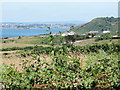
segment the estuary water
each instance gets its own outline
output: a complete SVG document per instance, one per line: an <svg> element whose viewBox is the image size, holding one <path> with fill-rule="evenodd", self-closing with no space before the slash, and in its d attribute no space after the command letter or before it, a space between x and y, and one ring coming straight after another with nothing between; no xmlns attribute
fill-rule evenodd
<svg viewBox="0 0 120 90"><path fill-rule="evenodd" d="M47 30L49 29L45 28L42 28L38 29L0 29L0 37L13 37L26 36L31 36L44 34L48 34L49 32ZM59 31L62 32L60 31L65 31L69 29L61 29L55 28L51 28L51 30L50 30L54 35L54 33L58 33Z"/></svg>

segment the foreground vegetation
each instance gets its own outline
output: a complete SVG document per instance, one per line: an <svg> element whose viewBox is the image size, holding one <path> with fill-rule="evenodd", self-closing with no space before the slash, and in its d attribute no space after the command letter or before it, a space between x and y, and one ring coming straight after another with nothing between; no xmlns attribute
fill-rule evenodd
<svg viewBox="0 0 120 90"><path fill-rule="evenodd" d="M0 74L0 79L5 88L14 88L12 89L19 88L25 88L23 89L32 88L36 88L61 89L84 89L82 90L89 89L98 89L103 88L110 89L114 89L118 90L120 86L120 80L119 69L118 64L120 63L118 59L118 54L120 47L119 43L114 43L110 44L98 44L90 46L74 46L70 44L71 45L63 45L59 47L43 47L37 46L29 48L23 51L20 51L19 54L23 57L32 56L32 59L28 60L23 60L20 65L23 69L19 70L12 65L8 66L3 64L0 68L2 68ZM46 60L41 60L41 57L37 57L40 55L38 54L44 54L42 53L47 54L52 56L52 61L50 62L46 62ZM83 58L78 57L83 54L87 56Z"/></svg>

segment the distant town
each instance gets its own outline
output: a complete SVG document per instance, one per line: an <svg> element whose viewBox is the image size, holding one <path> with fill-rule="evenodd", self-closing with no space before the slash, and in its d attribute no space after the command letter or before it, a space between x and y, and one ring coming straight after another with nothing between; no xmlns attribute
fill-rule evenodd
<svg viewBox="0 0 120 90"><path fill-rule="evenodd" d="M52 28L59 28L63 29L64 28L68 28L68 29L72 26L76 26L79 24L32 24L18 23L14 24L16 23L12 24L14 23L4 23L0 25L0 28L3 29L34 29L45 28L49 27Z"/></svg>

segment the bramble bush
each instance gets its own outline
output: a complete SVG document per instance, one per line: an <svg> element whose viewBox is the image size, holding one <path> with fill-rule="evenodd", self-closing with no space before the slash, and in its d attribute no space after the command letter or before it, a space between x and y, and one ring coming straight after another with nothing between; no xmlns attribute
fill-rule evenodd
<svg viewBox="0 0 120 90"><path fill-rule="evenodd" d="M30 88L41 88L46 89L44 88L53 89L84 89L82 90L89 89L98 89L102 88L107 89L114 89L118 90L120 86L120 81L119 66L118 64L120 63L118 58L118 54L120 46L119 44L98 44L100 45L86 46L81 47L70 45L64 45L60 47L51 47L47 48L43 47L34 47L29 54L33 57L32 59L28 60L23 60L21 64L22 69L18 71L18 69L13 65L8 66L6 65L1 66L0 77L1 82L5 87L6 88L11 88L16 89L21 88L25 89ZM82 63L81 64L82 59L77 58L73 57L75 59L68 57L72 52L79 53L79 54L84 52L84 54L86 54L88 60L84 61L87 64L83 67L81 67ZM46 60L41 60L41 58L37 55L41 53L50 54L53 56L51 63L46 62Z"/></svg>

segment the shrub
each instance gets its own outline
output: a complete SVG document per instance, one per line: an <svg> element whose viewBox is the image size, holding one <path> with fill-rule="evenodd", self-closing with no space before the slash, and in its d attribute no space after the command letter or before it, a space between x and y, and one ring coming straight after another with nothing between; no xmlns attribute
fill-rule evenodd
<svg viewBox="0 0 120 90"><path fill-rule="evenodd" d="M19 36L18 39L21 39L21 36Z"/></svg>
<svg viewBox="0 0 120 90"><path fill-rule="evenodd" d="M2 82L3 85L7 88L25 88L23 89L32 88L43 88L58 88L60 87L65 89L72 88L87 89L98 88L96 87L103 88L107 88L111 89L113 88L117 88L120 86L118 76L119 78L119 71L117 55L107 55L103 50L102 52L95 55L92 55L92 52L88 61L86 66L82 68L80 67L81 63L80 64L80 59L71 59L63 55L55 56L53 57L53 61L50 63L49 64L45 61L41 60L35 55L33 55L33 59L31 60L24 60L21 65L22 65L22 73L21 73L14 68L14 65L9 66L5 66L5 64L2 68L2 72L0 74ZM69 62L72 61L72 63ZM102 54L102 58L101 56Z"/></svg>
<svg viewBox="0 0 120 90"><path fill-rule="evenodd" d="M108 34L103 34L99 37L96 38L95 41L105 40L109 39L113 39L112 38L111 34L107 33Z"/></svg>
<svg viewBox="0 0 120 90"><path fill-rule="evenodd" d="M7 88L14 88L12 89L19 88L25 88L23 89L32 88L41 88L46 89L44 88L53 89L83 89L81 90L92 89L100 88L109 89L119 89L120 85L119 80L119 69L118 62L119 64L118 55L118 51L120 47L120 45L118 44L113 44L107 45L109 44L104 44L102 45L85 46L83 47L71 46L71 45L53 48L49 47L37 47L39 46L34 47L32 57L34 57L30 60L23 60L21 64L22 69L20 70L23 72L19 72L13 65L8 66L4 65L1 67L0 76L1 83ZM76 57L74 57L74 59L66 56L71 52L80 53L80 51L83 50L82 52L86 52L88 59L89 60L85 61L87 65L83 66L85 67L79 67L83 64L81 62L82 60ZM38 57L36 53L40 53L38 52L52 54L53 58L51 62L47 63L45 60L41 60L40 57ZM22 54L26 57L26 52Z"/></svg>
<svg viewBox="0 0 120 90"><path fill-rule="evenodd" d="M8 37L4 37L3 39L8 39Z"/></svg>

